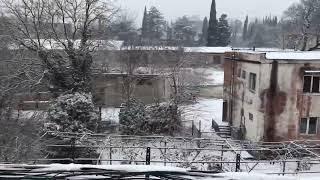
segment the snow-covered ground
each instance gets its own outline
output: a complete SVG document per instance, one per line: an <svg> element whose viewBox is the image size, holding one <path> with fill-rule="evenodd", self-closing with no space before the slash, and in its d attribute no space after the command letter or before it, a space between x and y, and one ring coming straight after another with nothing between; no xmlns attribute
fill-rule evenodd
<svg viewBox="0 0 320 180"><path fill-rule="evenodd" d="M226 125L226 123L222 122L223 104L223 100L219 99L199 99L196 104L186 105L182 106L181 111L182 109L182 117L184 121L194 121L195 125L199 128L199 123L201 120L201 131L206 132L211 132L212 130L212 120L214 120L220 125Z"/></svg>
<svg viewBox="0 0 320 180"><path fill-rule="evenodd" d="M205 80L202 85L223 85L224 81L224 71L216 69L217 68L198 68L194 69L195 72L200 73L204 76Z"/></svg>
<svg viewBox="0 0 320 180"><path fill-rule="evenodd" d="M102 118L102 121L111 121L117 123L119 123L119 116L120 108L102 108L101 114Z"/></svg>

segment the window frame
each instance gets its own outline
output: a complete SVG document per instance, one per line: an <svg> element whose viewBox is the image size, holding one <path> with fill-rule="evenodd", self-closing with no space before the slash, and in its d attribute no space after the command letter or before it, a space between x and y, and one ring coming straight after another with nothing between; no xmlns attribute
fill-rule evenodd
<svg viewBox="0 0 320 180"><path fill-rule="evenodd" d="M305 74L303 77L303 90L302 88L303 93L310 94L320 94L320 80L319 78L318 88L318 92L313 92L314 88L313 86L314 84L314 77L316 77L320 78L320 75L318 74ZM308 91L305 90L306 77L311 77L310 82L310 86Z"/></svg>
<svg viewBox="0 0 320 180"><path fill-rule="evenodd" d="M256 92L257 86L257 74L255 73L250 72L249 75L249 90L255 92ZM252 80L252 77L254 77L254 81ZM252 86L253 86L253 82L254 82L254 89Z"/></svg>
<svg viewBox="0 0 320 180"><path fill-rule="evenodd" d="M300 119L299 129L299 133L302 135L317 135L318 133L319 118L320 119L319 117L305 117ZM310 122L311 118L316 118L316 123L315 132L316 133L312 134L309 133L310 129ZM304 119L306 119L307 120L305 132L301 132L301 127L303 118Z"/></svg>

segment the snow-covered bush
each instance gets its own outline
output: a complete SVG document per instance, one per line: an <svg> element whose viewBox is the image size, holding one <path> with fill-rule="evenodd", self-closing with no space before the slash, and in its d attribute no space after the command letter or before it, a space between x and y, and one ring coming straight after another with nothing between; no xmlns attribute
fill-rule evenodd
<svg viewBox="0 0 320 180"><path fill-rule="evenodd" d="M79 133L88 131L89 130L94 131L97 126L97 122L99 118L97 113L94 108L94 105L92 99L92 95L87 93L83 93L75 92L77 93L62 95L57 98L49 109L48 114L48 119L51 124L52 125L48 127L57 127L52 129L49 128L49 130L64 132L75 132Z"/></svg>
<svg viewBox="0 0 320 180"><path fill-rule="evenodd" d="M125 107L120 110L119 117L121 128L122 134L131 135L150 135L155 134L170 135L174 135L178 131L181 124L181 114L177 107L178 106L166 104L160 104L149 106L149 107L134 99L131 99L126 105Z"/></svg>
<svg viewBox="0 0 320 180"><path fill-rule="evenodd" d="M76 93L62 95L57 98L49 109L48 112L48 122L46 125L45 130L51 131L79 133L83 133L95 131L97 128L98 116L98 112L95 110L91 94L86 93L74 92ZM47 157L52 158L97 158L97 153L96 149L92 148L96 142L84 141L82 137L81 139L73 138L65 138L57 136L53 133L48 135L47 139L51 139L50 144L58 144L62 146L58 147L49 147L46 149ZM53 162L65 163L69 163L71 162L57 161ZM77 147L77 145L83 146L85 147ZM89 161L85 163L90 163Z"/></svg>
<svg viewBox="0 0 320 180"><path fill-rule="evenodd" d="M147 120L147 112L146 112L144 104L134 99L130 99L120 111L119 115L120 129L120 130L122 134L131 135L146 135L148 131Z"/></svg>
<svg viewBox="0 0 320 180"><path fill-rule="evenodd" d="M158 105L154 105L147 108L148 116L148 124L150 131L151 129L150 133L168 135L175 135L173 134L180 130L179 129L181 125L181 113L178 109L177 106L168 104L156 104Z"/></svg>

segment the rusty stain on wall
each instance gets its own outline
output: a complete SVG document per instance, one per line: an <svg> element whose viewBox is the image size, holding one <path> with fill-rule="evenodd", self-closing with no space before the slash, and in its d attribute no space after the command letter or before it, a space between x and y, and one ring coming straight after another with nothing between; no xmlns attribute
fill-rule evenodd
<svg viewBox="0 0 320 180"><path fill-rule="evenodd" d="M278 83L278 63L277 61L273 61L270 79L270 85L268 89L262 91L260 95L261 101L261 106L265 108L263 108L266 114L265 124L264 139L266 141L278 141L282 138L277 136L277 122L278 118L277 117L284 112L286 106L287 98L287 93L284 92L280 90Z"/></svg>

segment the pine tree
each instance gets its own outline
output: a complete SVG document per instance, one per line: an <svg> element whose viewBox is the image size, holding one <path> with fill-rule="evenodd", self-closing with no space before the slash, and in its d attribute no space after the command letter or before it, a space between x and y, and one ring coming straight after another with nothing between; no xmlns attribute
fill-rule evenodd
<svg viewBox="0 0 320 180"><path fill-rule="evenodd" d="M212 47L217 46L217 26L218 22L216 16L216 4L215 0L212 0L211 10L210 15L209 25L208 32L208 39L207 46Z"/></svg>
<svg viewBox="0 0 320 180"><path fill-rule="evenodd" d="M203 21L202 33L201 37L200 42L201 45L205 45L207 44L208 30L208 20L206 16Z"/></svg>
<svg viewBox="0 0 320 180"><path fill-rule="evenodd" d="M148 34L147 36L148 32L148 15L147 8L145 7L143 19L142 24L141 34L143 38L147 38Z"/></svg>
<svg viewBox="0 0 320 180"><path fill-rule="evenodd" d="M248 34L248 17L247 15L244 23L243 34L242 36L244 41L245 39L246 41Z"/></svg>
<svg viewBox="0 0 320 180"><path fill-rule="evenodd" d="M225 46L229 45L231 36L231 29L229 25L227 19L227 15L223 13L219 19L219 20L217 28L218 39L217 44L219 46Z"/></svg>
<svg viewBox="0 0 320 180"><path fill-rule="evenodd" d="M164 34L165 29L165 25L166 23L162 14L156 7L151 7L148 13L148 23L147 23L149 38L154 41L155 40L159 40Z"/></svg>

